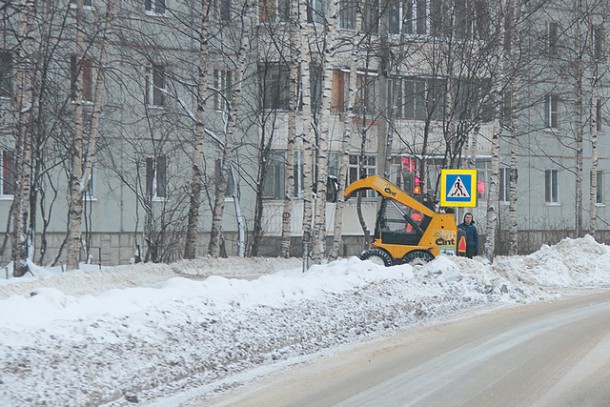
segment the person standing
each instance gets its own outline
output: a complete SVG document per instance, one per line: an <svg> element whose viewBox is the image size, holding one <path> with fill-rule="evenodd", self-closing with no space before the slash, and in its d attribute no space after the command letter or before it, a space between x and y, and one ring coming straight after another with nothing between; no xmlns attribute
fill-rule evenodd
<svg viewBox="0 0 610 407"><path fill-rule="evenodd" d="M478 254L479 241L477 228L476 228L472 213L468 212L464 215L463 223L459 224L458 228L464 231L466 235L466 255L468 258L472 258Z"/></svg>

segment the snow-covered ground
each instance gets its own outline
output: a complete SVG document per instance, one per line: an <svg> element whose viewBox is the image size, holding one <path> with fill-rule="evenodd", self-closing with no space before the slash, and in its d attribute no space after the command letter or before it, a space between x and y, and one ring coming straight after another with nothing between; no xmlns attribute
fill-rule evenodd
<svg viewBox="0 0 610 407"><path fill-rule="evenodd" d="M588 288L610 288L610 248L588 236L581 239L566 239L551 247L545 246L529 256L497 257L492 265L480 258L441 257L424 266L413 268L407 265L384 268L356 258L343 259L324 265L313 266L303 273L300 259L201 259L170 264L144 264L105 269L88 266L78 271L63 272L32 266L32 274L16 280L0 269L0 406L178 406L259 374L339 347L462 314L500 306L511 306L534 301L547 301Z"/></svg>

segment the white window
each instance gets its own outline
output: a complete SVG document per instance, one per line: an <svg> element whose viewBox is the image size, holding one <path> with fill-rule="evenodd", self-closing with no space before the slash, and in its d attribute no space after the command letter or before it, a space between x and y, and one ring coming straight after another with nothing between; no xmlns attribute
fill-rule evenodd
<svg viewBox="0 0 610 407"><path fill-rule="evenodd" d="M366 117L374 116L377 112L378 101L377 98L377 75L369 74L358 74L356 78L356 90L357 94L356 101L354 108L354 112L358 114L368 116Z"/></svg>
<svg viewBox="0 0 610 407"><path fill-rule="evenodd" d="M510 198L510 168L502 167L499 171L499 176L500 180L499 185L499 202L508 202Z"/></svg>
<svg viewBox="0 0 610 407"><path fill-rule="evenodd" d="M167 156L163 155L155 157L146 157L146 196L151 199L163 199L167 198Z"/></svg>
<svg viewBox="0 0 610 407"><path fill-rule="evenodd" d="M270 152L269 158L266 164L266 171L263 191L263 195L265 198L276 199L284 199L285 183L285 179L284 175L285 169L284 151L275 150Z"/></svg>
<svg viewBox="0 0 610 407"><path fill-rule="evenodd" d="M270 109L287 110L289 106L290 69L286 64L278 63L268 63L259 65L259 79L262 101L262 105L264 109Z"/></svg>
<svg viewBox="0 0 610 407"><path fill-rule="evenodd" d="M84 198L89 200L93 200L94 194L94 173L93 168L92 168L90 177L83 195L84 195Z"/></svg>
<svg viewBox="0 0 610 407"><path fill-rule="evenodd" d="M600 60L605 57L604 52L605 34L603 26L599 25L594 27L593 31L594 37L594 44L593 51L595 59Z"/></svg>
<svg viewBox="0 0 610 407"><path fill-rule="evenodd" d="M230 21L231 17L231 13L232 1L230 0L218 0L218 1L217 5L219 14L221 21Z"/></svg>
<svg viewBox="0 0 610 407"><path fill-rule="evenodd" d="M13 57L11 52L7 51L0 51L0 98L10 98L13 93Z"/></svg>
<svg viewBox="0 0 610 407"><path fill-rule="evenodd" d="M558 170L545 170L545 203L550 204L555 204L559 203L558 196Z"/></svg>
<svg viewBox="0 0 610 407"><path fill-rule="evenodd" d="M165 76L165 70L163 65L154 65L146 68L145 77L145 102L147 106L162 107L164 106Z"/></svg>
<svg viewBox="0 0 610 407"><path fill-rule="evenodd" d="M596 99L596 104L595 109L596 109L595 113L595 117L596 123L595 123L597 132L598 131L602 131L602 119L603 121L602 112L602 100L599 98Z"/></svg>
<svg viewBox="0 0 610 407"><path fill-rule="evenodd" d="M557 55L558 47L559 25L557 22L549 22L547 25L547 52L549 56L553 56Z"/></svg>
<svg viewBox="0 0 610 407"><path fill-rule="evenodd" d="M378 32L379 26L379 0L363 0L362 25L362 30L366 33L373 34Z"/></svg>
<svg viewBox="0 0 610 407"><path fill-rule="evenodd" d="M360 165L361 158L360 154L350 154L349 158L348 175L347 185L362 178L375 174L377 170L376 163L376 156L372 154L365 155L362 159L362 163ZM369 189L364 191L362 196L374 198L376 195L376 191Z"/></svg>
<svg viewBox="0 0 610 407"><path fill-rule="evenodd" d="M83 6L86 8L91 8L92 4L92 0L83 0ZM70 0L70 7L72 8L76 8L76 0Z"/></svg>
<svg viewBox="0 0 610 407"><path fill-rule="evenodd" d="M603 179L604 179L603 175L603 171L598 170L595 174L596 178L596 199L595 203L598 204L603 204ZM593 178L594 174L595 173L591 172L591 185L593 182Z"/></svg>
<svg viewBox="0 0 610 407"><path fill-rule="evenodd" d="M328 0L309 0L309 5L307 9L307 19L308 23L324 23L328 8Z"/></svg>
<svg viewBox="0 0 610 407"><path fill-rule="evenodd" d="M304 188L303 185L304 172L303 159L303 150L296 150L294 156L294 166L293 170L294 178L294 187L293 196L299 198L303 197Z"/></svg>
<svg viewBox="0 0 610 407"><path fill-rule="evenodd" d="M340 0L338 5L339 9L338 14L338 27L342 29L355 29L356 23L356 15L358 8L358 2L355 0Z"/></svg>
<svg viewBox="0 0 610 407"><path fill-rule="evenodd" d="M224 174L227 179L227 184L225 192L225 198L233 198L236 190L233 176L233 172L229 166L226 174ZM218 158L215 162L215 182L218 183L220 182L220 178L222 174L222 159Z"/></svg>
<svg viewBox="0 0 610 407"><path fill-rule="evenodd" d="M555 94L547 94L545 98L545 124L546 128L559 128L559 96Z"/></svg>
<svg viewBox="0 0 610 407"><path fill-rule="evenodd" d="M0 169L0 176L1 180L0 185L0 195L5 196L10 196L14 195L15 189L15 183L14 160L14 152L6 150L1 150L0 158L1 162Z"/></svg>
<svg viewBox="0 0 610 407"><path fill-rule="evenodd" d="M76 86L79 78L81 81L82 101L87 102L93 102L93 61L87 58L78 59L76 55L72 55L71 58L71 99L74 101L76 97L77 90Z"/></svg>
<svg viewBox="0 0 610 407"><path fill-rule="evenodd" d="M263 23L288 22L290 17L290 0L259 0L259 22Z"/></svg>
<svg viewBox="0 0 610 407"><path fill-rule="evenodd" d="M214 88L215 92L214 99L214 109L218 111L226 111L231 99L232 91L232 72L229 70L224 70L216 69L213 71L214 79Z"/></svg>
<svg viewBox="0 0 610 407"><path fill-rule="evenodd" d="M146 13L151 14L160 15L164 15L166 10L166 0L144 0Z"/></svg>

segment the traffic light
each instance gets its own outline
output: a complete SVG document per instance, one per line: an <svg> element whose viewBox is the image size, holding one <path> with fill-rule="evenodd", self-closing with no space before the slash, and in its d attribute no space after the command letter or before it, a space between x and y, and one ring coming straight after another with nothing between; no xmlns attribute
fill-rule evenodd
<svg viewBox="0 0 610 407"><path fill-rule="evenodd" d="M420 178L415 176L414 181L413 195L421 195L422 191L422 189L420 183Z"/></svg>

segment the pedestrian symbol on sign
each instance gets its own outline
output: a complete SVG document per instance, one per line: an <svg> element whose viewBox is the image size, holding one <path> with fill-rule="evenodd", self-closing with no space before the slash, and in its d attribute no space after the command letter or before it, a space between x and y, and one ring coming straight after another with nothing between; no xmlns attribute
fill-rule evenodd
<svg viewBox="0 0 610 407"><path fill-rule="evenodd" d="M440 189L441 195L440 200L441 206L452 207L476 207L477 192L476 188L477 182L477 169L443 169L441 172Z"/></svg>
<svg viewBox="0 0 610 407"><path fill-rule="evenodd" d="M470 195L467 190L464 186L461 177L458 176L455 181L448 194L448 197L452 198L461 197L468 198L471 196Z"/></svg>

